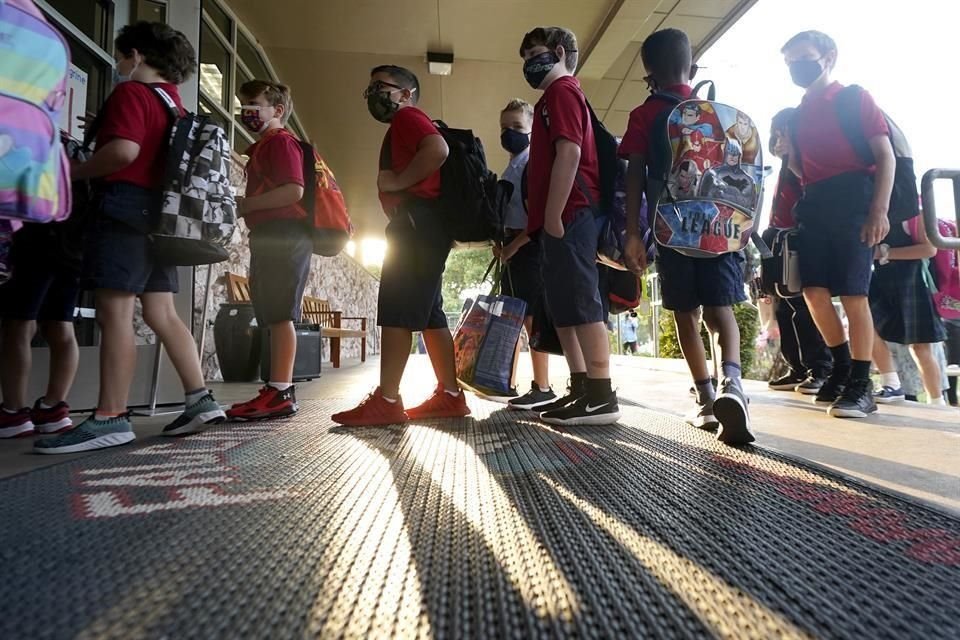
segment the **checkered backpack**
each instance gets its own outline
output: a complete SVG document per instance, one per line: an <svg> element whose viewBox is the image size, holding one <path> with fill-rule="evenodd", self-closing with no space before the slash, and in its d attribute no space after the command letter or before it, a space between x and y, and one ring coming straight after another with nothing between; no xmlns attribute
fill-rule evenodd
<svg viewBox="0 0 960 640"><path fill-rule="evenodd" d="M232 237L236 224L236 204L230 180L230 147L226 132L207 115L188 113L182 115L173 99L158 86L149 85L171 112L172 121L163 187L163 202L159 218L151 236L156 257L167 264L186 266L217 263L229 258L225 247Z"/></svg>

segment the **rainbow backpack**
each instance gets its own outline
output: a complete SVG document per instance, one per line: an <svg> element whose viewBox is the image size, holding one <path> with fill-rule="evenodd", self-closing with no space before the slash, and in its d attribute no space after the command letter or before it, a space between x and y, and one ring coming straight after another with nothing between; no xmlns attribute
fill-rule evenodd
<svg viewBox="0 0 960 640"><path fill-rule="evenodd" d="M28 222L44 223L66 219L71 208L69 163L61 142L58 124L60 113L65 101L69 56L66 44L59 32L51 26L31 0L0 0L0 139L0 218Z"/></svg>

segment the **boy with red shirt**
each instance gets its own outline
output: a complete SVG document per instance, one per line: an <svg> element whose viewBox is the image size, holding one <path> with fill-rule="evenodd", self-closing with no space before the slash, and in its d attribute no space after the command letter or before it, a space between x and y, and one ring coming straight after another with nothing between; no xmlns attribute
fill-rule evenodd
<svg viewBox="0 0 960 640"><path fill-rule="evenodd" d="M781 336L781 353L789 368L784 376L769 381L770 389L794 391L807 395L817 394L832 370L832 357L813 321L811 314L802 296L792 298L774 299L775 313ZM777 230L790 230L796 227L793 209L802 194L802 186L798 177L788 169L788 126L796 111L792 107L776 113L771 124L770 151L783 162L777 182L771 210L770 229L765 236Z"/></svg>
<svg viewBox="0 0 960 640"><path fill-rule="evenodd" d="M333 421L346 426L371 426L401 423L411 419L461 417L471 413L456 379L453 342L442 307L442 276L453 239L447 228L445 218L456 213L441 210L438 199L441 192L440 170L449 153L448 146L429 117L416 106L420 93L419 80L410 70L385 64L372 69L369 87L364 93L370 115L378 121L390 125L381 149L378 185L382 207L389 219L386 231L388 250L382 270L378 304L378 324L382 329L380 385L356 408L333 415ZM410 351L413 332L421 332L438 382L433 394L419 406L405 410L398 390Z"/></svg>
<svg viewBox="0 0 960 640"><path fill-rule="evenodd" d="M600 292L599 272L596 264L598 233L590 203L599 201L599 167L591 118L584 95L574 75L578 56L576 36L570 31L559 27L538 27L524 36L519 52L524 61L524 76L530 86L544 92L535 107L528 166L528 235L539 237L542 277L546 304L557 331L571 374L570 388L564 397L539 409L541 419L550 424L567 425L601 425L615 423L621 415L616 394L612 389L609 368L609 344L605 321L606 315Z"/></svg>
<svg viewBox="0 0 960 640"><path fill-rule="evenodd" d="M791 38L781 49L795 84L807 89L791 128L790 169L801 178L805 190L795 209L799 230L800 268L803 293L818 328L834 357L834 370L817 394L816 403L828 405L828 414L837 417L864 417L876 411L870 374L874 329L868 298L875 246L880 244L890 230L888 211L893 184L895 159L885 118L868 93L862 91L860 113L863 133L875 158L871 165L862 160L842 130L835 99L843 87L829 77L838 57L836 44L828 35L815 31L805 31ZM849 322L849 344L840 318L832 304L832 296L839 296Z"/></svg>
<svg viewBox="0 0 960 640"><path fill-rule="evenodd" d="M292 101L289 89L283 85L261 80L252 80L240 87L241 121L245 128L260 139L248 149L246 197L239 203L239 212L250 229L250 278L251 298L259 327L270 329L270 379L254 399L233 405L226 413L229 418L235 420L258 420L291 416L298 410L292 379L296 349L295 321L300 321L302 299L311 264L313 247L304 225L306 211L298 205L304 194L303 153L298 140L284 126L292 111Z"/></svg>
<svg viewBox="0 0 960 640"><path fill-rule="evenodd" d="M755 440L749 429L750 422L747 399L742 388L740 358L740 333L731 306L746 299L743 284L742 257L737 253L728 253L712 258L694 258L662 246L657 253L657 270L660 280L664 308L673 311L682 352L694 379L697 405L696 413L688 417L688 424L703 429L719 428L717 439L729 445L745 444ZM646 187L647 163L654 136L664 134L653 129L660 118L677 104L656 94L662 92L683 100L691 97L692 89L689 83L693 70L691 45L686 34L676 29L664 29L649 36L642 45L641 57L648 75L646 79L654 93L631 113L627 132L619 149L621 155L629 160L627 187L627 205L628 219L625 257L627 266L638 275L645 271L647 259L638 223L641 199ZM719 334L723 378L717 393L709 374L699 324L701 306L704 320L711 334Z"/></svg>
<svg viewBox="0 0 960 640"><path fill-rule="evenodd" d="M161 341L185 388L185 409L182 415L164 429L164 435L182 435L199 431L206 425L224 420L224 413L206 388L193 336L175 311L173 295L178 288L176 267L160 263L152 251L149 232L160 208L171 118L165 102L155 91L164 91L182 111L177 85L184 83L196 66L195 50L184 35L164 24L141 22L123 28L116 39L118 84L107 101L97 123L96 151L89 161L72 166L72 180L102 178L99 208L85 238L82 285L95 290L97 321L101 329L99 401L95 413L76 428L52 439L37 441L34 450L40 453L69 453L120 445L135 439L127 410L127 400L136 365L133 319L136 298L140 297L145 321Z"/></svg>

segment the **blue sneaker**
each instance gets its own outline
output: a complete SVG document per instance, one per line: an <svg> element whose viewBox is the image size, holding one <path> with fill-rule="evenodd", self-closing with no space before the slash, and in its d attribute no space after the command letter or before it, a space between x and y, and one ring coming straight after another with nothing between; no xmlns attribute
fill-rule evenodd
<svg viewBox="0 0 960 640"><path fill-rule="evenodd" d="M163 436L181 436L200 432L208 425L220 423L226 421L226 414L210 393L206 393L200 400L185 408L184 412L175 420L164 428Z"/></svg>
<svg viewBox="0 0 960 640"><path fill-rule="evenodd" d="M882 388L874 392L874 401L879 404L889 404L901 402L905 401L905 393L902 388L895 389L890 386L883 386Z"/></svg>
<svg viewBox="0 0 960 640"><path fill-rule="evenodd" d="M98 421L92 415L73 429L55 437L38 440L34 445L34 452L44 454L62 454L101 449L126 444L136 439L128 414L124 414L107 420Z"/></svg>

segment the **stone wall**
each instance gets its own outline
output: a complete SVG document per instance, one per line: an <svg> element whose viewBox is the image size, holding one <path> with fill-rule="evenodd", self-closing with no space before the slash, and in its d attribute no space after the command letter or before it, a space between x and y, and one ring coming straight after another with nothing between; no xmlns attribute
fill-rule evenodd
<svg viewBox="0 0 960 640"><path fill-rule="evenodd" d="M349 255L342 254L334 258L314 257L305 295L329 300L332 309L342 311L344 317L366 317L368 321L367 355L379 353L380 339L376 324L376 307L379 281ZM244 276L248 276L249 258L248 230L241 219L228 250L230 255L227 261L211 266L211 291L208 299L203 358L204 373L208 380L216 381L221 379L214 343L213 324L221 304L227 300L225 274L229 272ZM195 334L200 328L208 266L196 268L194 300L194 322ZM343 359L360 358L360 341L356 339L344 339L341 343L341 355ZM230 173L237 193L244 193L245 183L243 170L235 170ZM324 363L329 363L329 340L323 340ZM346 327L359 328L359 323L344 323ZM243 159L235 158L237 168L242 165Z"/></svg>

